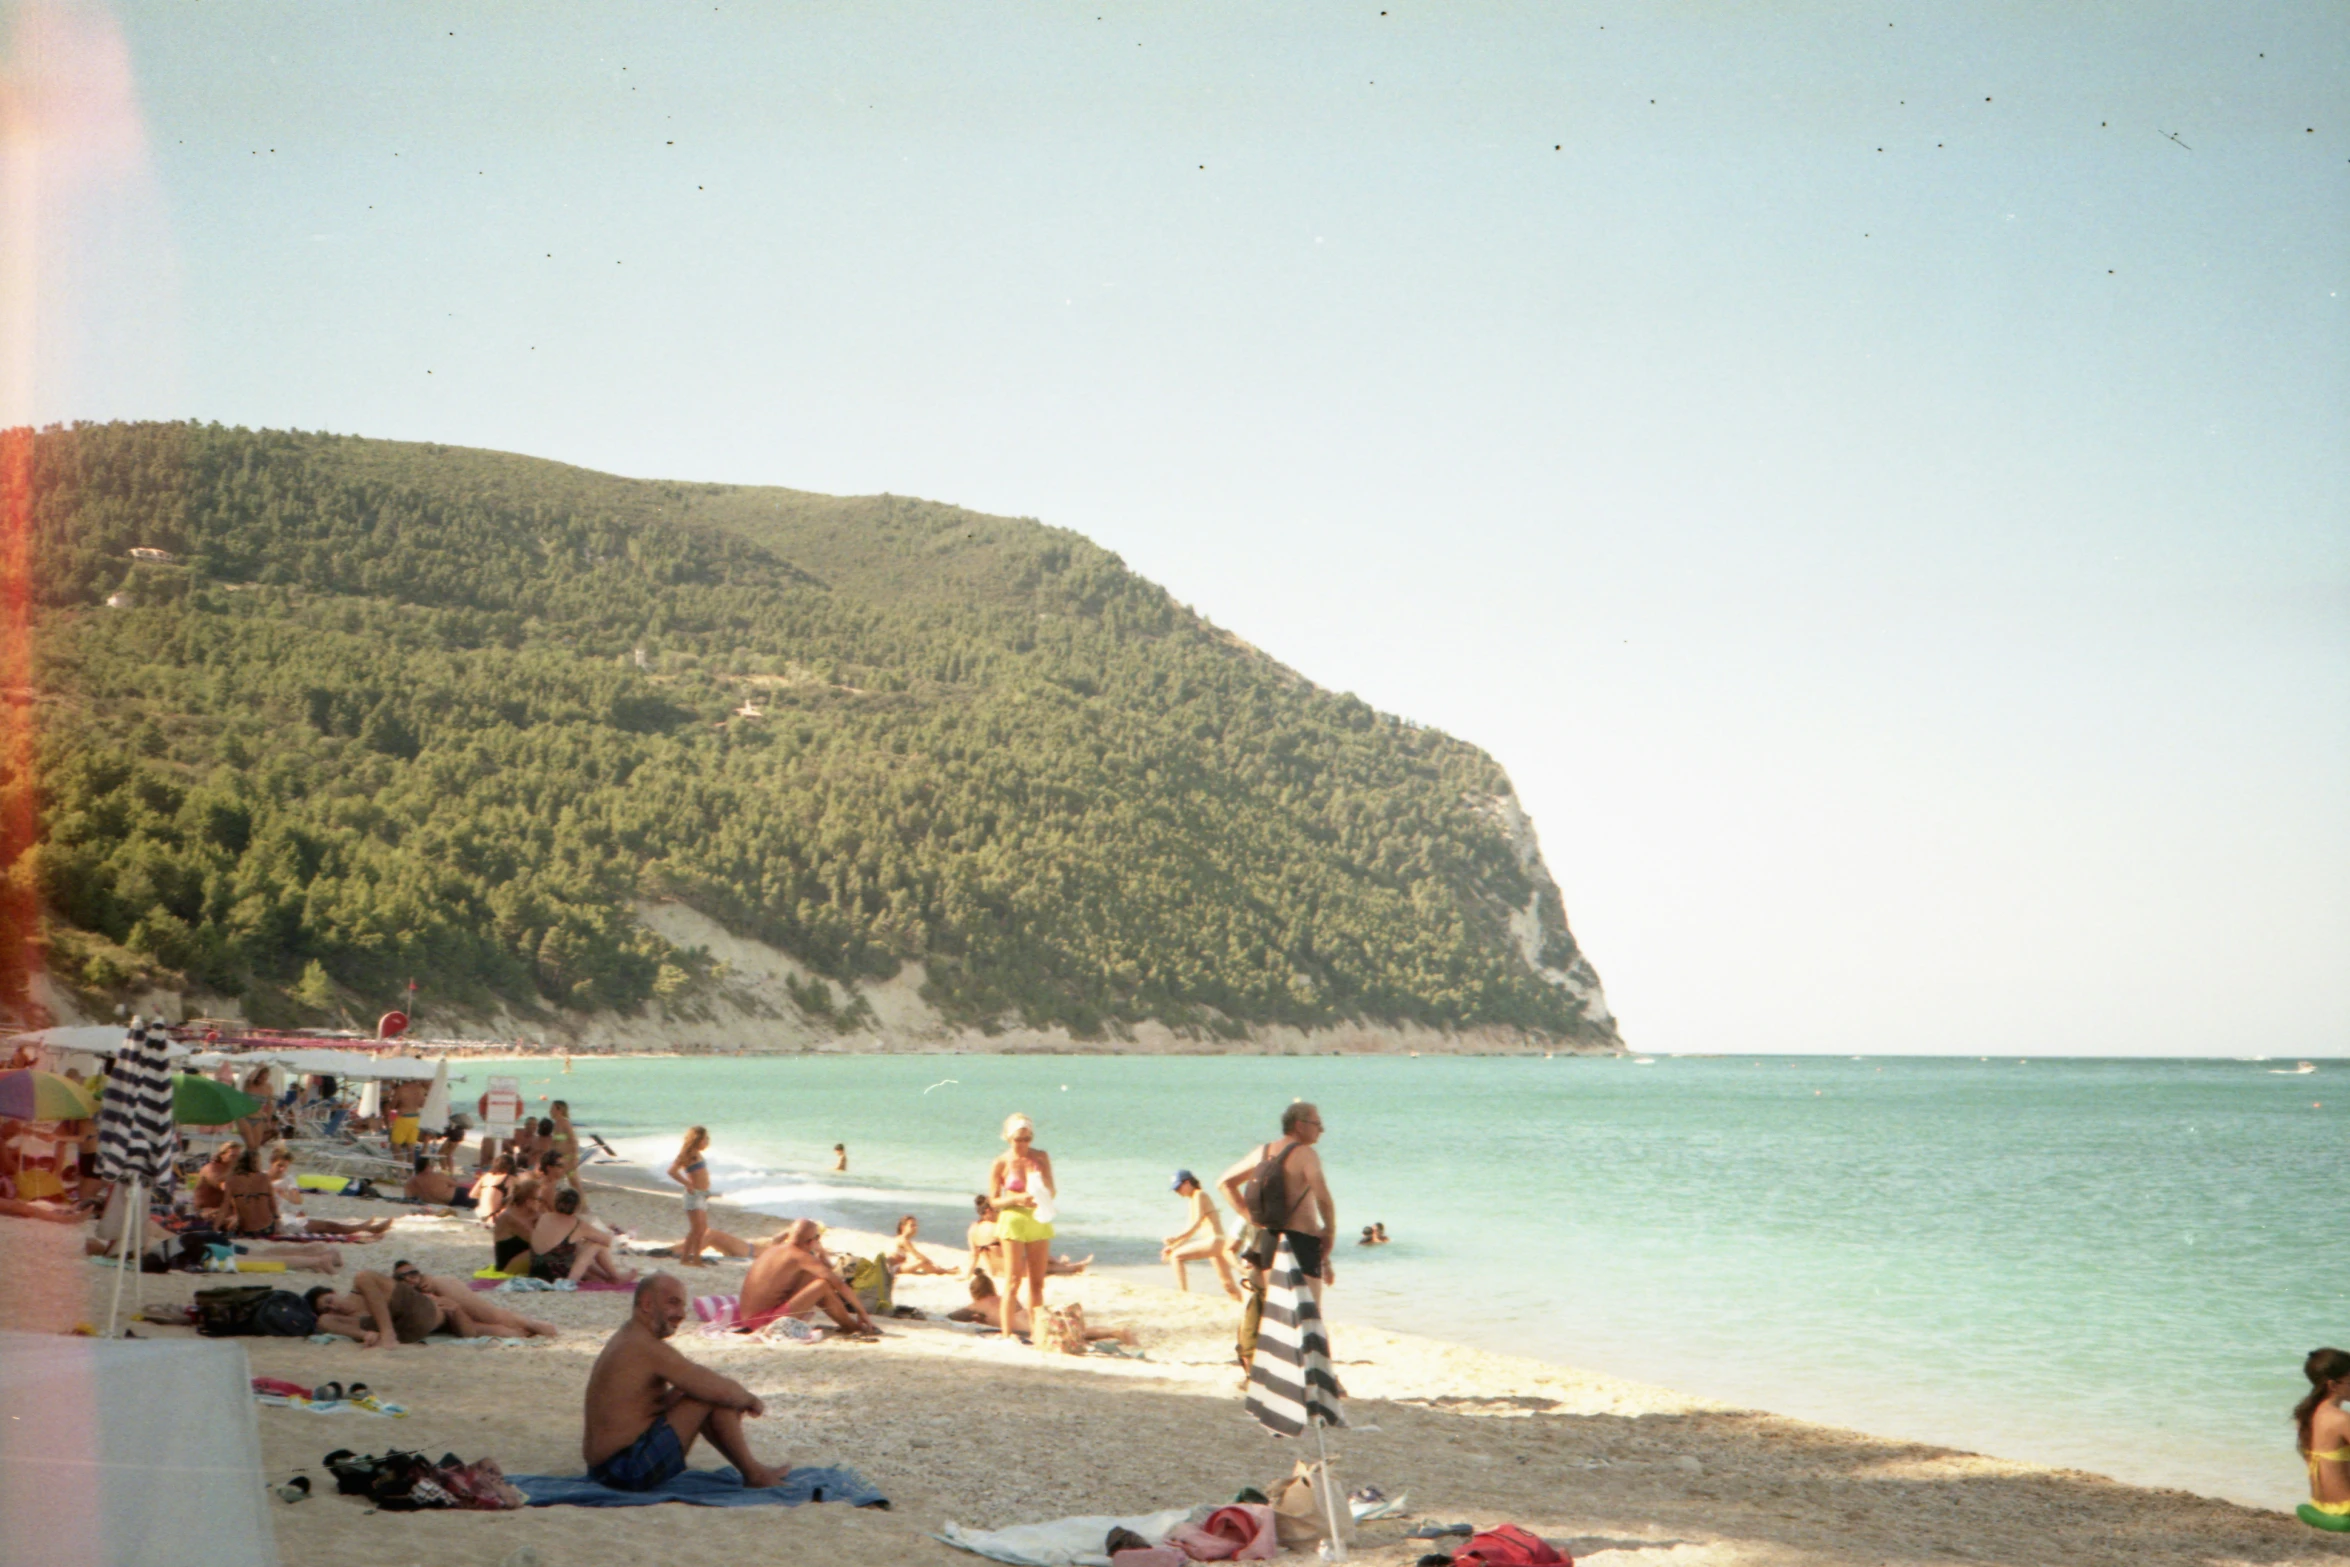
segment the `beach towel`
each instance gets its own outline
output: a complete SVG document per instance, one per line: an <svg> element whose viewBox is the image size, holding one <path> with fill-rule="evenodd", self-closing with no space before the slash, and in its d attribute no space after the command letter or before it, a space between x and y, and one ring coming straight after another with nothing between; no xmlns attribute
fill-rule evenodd
<svg viewBox="0 0 2350 1567"><path fill-rule="evenodd" d="M569 1280L546 1281L531 1278L499 1276L495 1280L477 1277L469 1285L475 1291L492 1291L508 1293L563 1292L582 1291L589 1292L634 1291L634 1284L600 1280L573 1281Z"/></svg>
<svg viewBox="0 0 2350 1567"><path fill-rule="evenodd" d="M990 1531L965 1529L950 1519L934 1537L951 1546L1018 1567L1075 1567L1082 1561L1101 1561L1110 1530L1124 1527L1154 1545L1164 1543L1170 1532L1180 1525L1211 1515L1217 1509L1209 1505L1127 1517L1084 1515Z"/></svg>
<svg viewBox="0 0 2350 1567"><path fill-rule="evenodd" d="M745 1489L739 1473L730 1466L714 1470L688 1469L662 1485L641 1493L614 1490L583 1476L511 1475L506 1480L523 1492L531 1506L631 1507L673 1502L715 1507L794 1506L810 1502L845 1502L856 1507L888 1508L888 1498L853 1470L839 1467L793 1469L778 1486L757 1490Z"/></svg>
<svg viewBox="0 0 2350 1567"><path fill-rule="evenodd" d="M709 1295L691 1299L691 1309L698 1320L722 1328L731 1327L739 1317L740 1295Z"/></svg>

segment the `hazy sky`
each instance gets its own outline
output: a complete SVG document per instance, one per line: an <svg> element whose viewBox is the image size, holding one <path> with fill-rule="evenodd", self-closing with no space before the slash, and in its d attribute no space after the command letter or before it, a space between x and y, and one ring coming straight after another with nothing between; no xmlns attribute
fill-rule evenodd
<svg viewBox="0 0 2350 1567"><path fill-rule="evenodd" d="M1312 679L1484 744L1512 771L1630 1042L1641 1049L2292 1054L2350 1052L2350 7L2311 5L1330 5L278 6L10 5L0 149L0 417L184 417L508 448L623 473L919 495L1074 527Z"/></svg>

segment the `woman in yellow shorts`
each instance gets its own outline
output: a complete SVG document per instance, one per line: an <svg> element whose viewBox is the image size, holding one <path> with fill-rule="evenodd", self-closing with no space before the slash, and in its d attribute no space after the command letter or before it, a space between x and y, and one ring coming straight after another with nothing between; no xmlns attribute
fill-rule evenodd
<svg viewBox="0 0 2350 1567"><path fill-rule="evenodd" d="M1021 1287L1025 1279L1030 1317L1042 1309L1045 1279L1051 1264L1050 1245L1055 1233L1051 1220L1056 1189L1049 1155L1034 1145L1034 1124L1028 1116L1016 1113L1005 1120L1002 1135L1009 1148L991 1166L988 1197L997 1214L998 1236L1006 1268L1004 1331L1017 1331L1020 1325L1015 1320Z"/></svg>
<svg viewBox="0 0 2350 1567"><path fill-rule="evenodd" d="M2350 1533L2350 1415L2341 1406L2350 1396L2350 1353L2331 1347L2310 1352L2302 1369L2313 1390L2294 1408L2299 1448L2306 1459L2310 1475L2311 1501L2297 1508L2297 1515L2311 1526L2331 1532Z"/></svg>

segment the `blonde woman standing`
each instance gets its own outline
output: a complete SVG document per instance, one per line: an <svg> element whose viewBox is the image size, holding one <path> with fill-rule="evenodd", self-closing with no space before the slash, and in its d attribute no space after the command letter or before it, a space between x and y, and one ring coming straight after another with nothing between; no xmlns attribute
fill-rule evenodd
<svg viewBox="0 0 2350 1567"><path fill-rule="evenodd" d="M1032 1118L1016 1112L1005 1120L1001 1134L1009 1149L995 1160L990 1170L989 1199L997 1214L998 1236L1006 1266L1005 1331L1018 1331L1013 1316L1017 1310L1022 1280L1027 1280L1029 1317L1042 1309L1045 1279L1051 1264L1050 1243L1055 1233L1052 1221L1057 1193L1049 1154L1035 1146Z"/></svg>
<svg viewBox="0 0 2350 1567"><path fill-rule="evenodd" d="M705 1126L689 1127L679 1153L666 1172L684 1188L684 1204L688 1225L686 1237L678 1248L677 1260L687 1266L703 1266L702 1253L708 1242L709 1226L707 1210L710 1193L710 1183L705 1155L711 1139Z"/></svg>

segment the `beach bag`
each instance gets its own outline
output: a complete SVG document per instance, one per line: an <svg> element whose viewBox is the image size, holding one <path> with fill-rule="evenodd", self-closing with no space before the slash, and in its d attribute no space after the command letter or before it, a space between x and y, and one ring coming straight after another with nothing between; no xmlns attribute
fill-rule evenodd
<svg viewBox="0 0 2350 1567"><path fill-rule="evenodd" d="M1243 1188L1242 1196L1245 1216L1253 1226L1269 1235L1280 1228L1295 1206L1286 1181L1285 1168L1287 1161L1302 1144L1291 1140L1287 1148L1262 1160Z"/></svg>
<svg viewBox="0 0 2350 1567"><path fill-rule="evenodd" d="M1320 1488L1329 1482L1317 1465L1300 1461L1292 1474L1268 1488L1277 1542L1282 1549L1309 1549L1330 1536L1329 1513ZM1342 1542L1351 1543L1354 1537L1354 1523L1351 1509L1343 1497L1338 1499L1336 1509Z"/></svg>
<svg viewBox="0 0 2350 1567"><path fill-rule="evenodd" d="M843 1276L844 1281L857 1297L867 1314L886 1313L891 1309L891 1296L894 1280L884 1253L870 1258L859 1257L850 1259Z"/></svg>
<svg viewBox="0 0 2350 1567"><path fill-rule="evenodd" d="M1476 1535L1456 1552L1452 1559L1454 1567L1573 1567L1572 1557L1561 1552L1539 1537L1516 1525L1504 1524Z"/></svg>
<svg viewBox="0 0 2350 1567"><path fill-rule="evenodd" d="M300 1295L266 1286L244 1286L199 1290L195 1298L198 1332L203 1336L267 1336L306 1337L317 1330L317 1317Z"/></svg>

